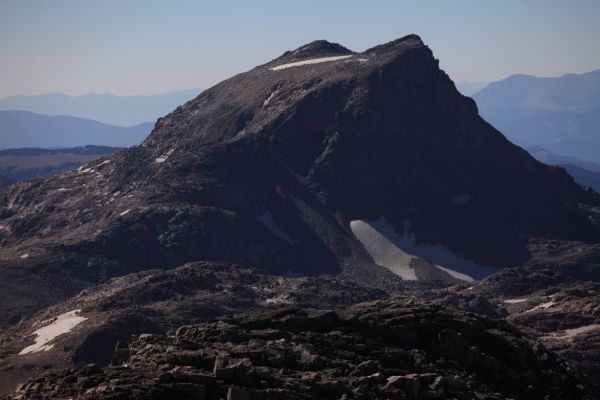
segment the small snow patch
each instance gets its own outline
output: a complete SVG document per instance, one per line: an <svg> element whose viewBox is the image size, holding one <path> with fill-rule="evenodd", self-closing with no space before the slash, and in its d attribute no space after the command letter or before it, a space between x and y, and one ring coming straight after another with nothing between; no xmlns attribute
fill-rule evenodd
<svg viewBox="0 0 600 400"><path fill-rule="evenodd" d="M89 173L94 172L94 169L90 168L83 168L82 170L81 166L78 170L79 173Z"/></svg>
<svg viewBox="0 0 600 400"><path fill-rule="evenodd" d="M511 304L516 304L528 301L530 299L528 298L524 298L522 299L510 299L504 300L504 303Z"/></svg>
<svg viewBox="0 0 600 400"><path fill-rule="evenodd" d="M39 329L34 332L36 336L35 343L25 348L19 352L19 355L23 355L42 351L46 351L52 348L54 344L47 344L55 338L63 334L70 332L75 326L88 319L78 315L81 310L77 309L60 315L50 324Z"/></svg>
<svg viewBox="0 0 600 400"><path fill-rule="evenodd" d="M29 256L29 254L27 253L25 253L21 255L20 258L23 259L27 259Z"/></svg>
<svg viewBox="0 0 600 400"><path fill-rule="evenodd" d="M131 210L132 209L128 209L124 211L119 214L121 216L127 215Z"/></svg>
<svg viewBox="0 0 600 400"><path fill-rule="evenodd" d="M97 169L99 167L105 165L111 162L111 161L112 160L108 159L106 160L101 163L97 165L96 166Z"/></svg>
<svg viewBox="0 0 600 400"><path fill-rule="evenodd" d="M267 106L270 102L276 95L278 91L276 90L272 92L267 99L263 102L263 106Z"/></svg>
<svg viewBox="0 0 600 400"><path fill-rule="evenodd" d="M158 156L155 160L156 163L164 163L174 151L174 149L171 149L159 157Z"/></svg>
<svg viewBox="0 0 600 400"><path fill-rule="evenodd" d="M524 312L532 312L534 311L546 309L551 307L556 304L554 301L550 301L550 302L543 303L538 305L531 309Z"/></svg>
<svg viewBox="0 0 600 400"><path fill-rule="evenodd" d="M565 330L566 336L567 339L572 340L575 336L592 331L596 329L600 329L600 324L590 324L592 325L588 325L576 328L571 329L567 329Z"/></svg>
<svg viewBox="0 0 600 400"><path fill-rule="evenodd" d="M265 303L268 304L289 304L291 303L285 295L281 295L274 297L265 299Z"/></svg>
<svg viewBox="0 0 600 400"><path fill-rule="evenodd" d="M267 212L257 217L258 221L262 224L272 233L282 239L286 240L288 243L293 244L293 240L283 231L279 225L275 220L271 212Z"/></svg>
<svg viewBox="0 0 600 400"><path fill-rule="evenodd" d="M306 60L285 64L270 68L270 70L275 71L281 70L294 67L321 63L340 60L352 57L352 55L347 55L343 56L326 57Z"/></svg>

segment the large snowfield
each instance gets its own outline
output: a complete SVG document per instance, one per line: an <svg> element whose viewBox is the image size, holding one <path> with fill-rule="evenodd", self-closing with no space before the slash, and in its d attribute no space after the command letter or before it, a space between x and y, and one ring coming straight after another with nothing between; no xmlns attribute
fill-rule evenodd
<svg viewBox="0 0 600 400"><path fill-rule="evenodd" d="M360 241L376 263L389 269L405 280L418 280L417 275L410 265L412 259L420 258L429 262L439 269L460 280L469 281L480 279L497 271L497 268L479 265L471 260L458 256L442 245L418 244L415 236L406 231L400 236L394 229L383 217L376 220L355 220L350 222L350 227L356 238Z"/></svg>

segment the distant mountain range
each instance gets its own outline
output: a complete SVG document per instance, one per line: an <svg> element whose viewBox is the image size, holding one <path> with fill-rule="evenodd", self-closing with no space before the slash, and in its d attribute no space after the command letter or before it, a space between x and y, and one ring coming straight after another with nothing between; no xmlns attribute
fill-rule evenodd
<svg viewBox="0 0 600 400"><path fill-rule="evenodd" d="M459 92L464 95L469 96L470 96L486 87L489 84L486 82L479 82L463 81L455 84Z"/></svg>
<svg viewBox="0 0 600 400"><path fill-rule="evenodd" d="M472 96L477 103L480 115L515 143L524 147L541 146L550 151L600 163L600 70L579 75L569 74L555 78L542 78L525 75L514 75L500 81L492 83Z"/></svg>
<svg viewBox="0 0 600 400"><path fill-rule="evenodd" d="M539 146L534 146L526 149L531 155L539 161L549 165L556 165L564 168L574 179L578 183L582 185L591 187L598 192L600 192L600 164L598 164L573 157L563 156L553 153Z"/></svg>
<svg viewBox="0 0 600 400"><path fill-rule="evenodd" d="M549 165L574 165L587 170L600 173L600 163L596 163L584 160L574 157L560 155L549 151L540 146L532 146L525 149L535 158L539 161Z"/></svg>
<svg viewBox="0 0 600 400"><path fill-rule="evenodd" d="M117 147L127 147L138 144L149 134L153 127L153 123L148 122L129 127L123 127L111 125L91 120L69 116L47 116L25 111L0 111L0 149L27 147L34 147L61 148L91 145L101 145Z"/></svg>
<svg viewBox="0 0 600 400"><path fill-rule="evenodd" d="M29 96L14 96L6 98L0 100L0 110L20 110L52 116L70 116L94 120L108 124L127 127L147 122L152 122L173 110L178 106L196 97L203 90L199 89L191 89L187 90L173 91L164 94L141 96L118 96L110 94L90 94L79 96L73 96L57 93Z"/></svg>
<svg viewBox="0 0 600 400"><path fill-rule="evenodd" d="M0 150L0 187L6 186L16 181L33 177L54 175L69 170L77 168L85 163L120 150L120 148L101 146L86 146L82 147L57 149L25 148Z"/></svg>

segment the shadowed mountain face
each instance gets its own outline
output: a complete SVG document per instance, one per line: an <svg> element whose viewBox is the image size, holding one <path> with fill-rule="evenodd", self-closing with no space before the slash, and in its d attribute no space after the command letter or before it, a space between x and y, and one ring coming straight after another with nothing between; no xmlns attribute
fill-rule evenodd
<svg viewBox="0 0 600 400"><path fill-rule="evenodd" d="M576 165L564 164L559 165L566 170L574 179L575 181L584 186L588 186L600 193L600 173L598 172L589 171Z"/></svg>
<svg viewBox="0 0 600 400"><path fill-rule="evenodd" d="M500 81L491 83L485 88L473 95L483 117L515 143L521 146L541 146L553 152L589 160L596 163L600 163L600 134L598 128L600 124L600 70L579 75L569 74L555 78L542 78L524 75L514 75Z"/></svg>
<svg viewBox="0 0 600 400"><path fill-rule="evenodd" d="M374 264L375 253L366 249L350 228L350 222L382 219L400 235L411 235L411 245L422 243L441 246L444 250L478 265L500 268L525 262L530 258L528 244L548 239L597 243L600 238L597 213L598 195L580 188L562 169L544 166L507 140L479 116L474 101L459 94L430 51L417 36L413 35L358 53L324 41L309 44L219 84L159 120L150 136L139 146L94 161L75 171L51 178L17 183L0 193L0 292L10 294L0 299L0 323L6 324L106 278L155 267L175 267L191 260L227 261L247 266L259 266L276 274L333 275L374 287L396 289L405 284L389 267ZM425 256L409 262L417 277L429 275L428 284L455 276L437 272Z"/></svg>

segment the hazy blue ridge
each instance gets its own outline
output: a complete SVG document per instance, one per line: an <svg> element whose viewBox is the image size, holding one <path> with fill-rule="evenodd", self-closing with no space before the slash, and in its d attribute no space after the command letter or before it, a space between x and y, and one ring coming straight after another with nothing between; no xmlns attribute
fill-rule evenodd
<svg viewBox="0 0 600 400"><path fill-rule="evenodd" d="M151 121L128 127L115 126L92 120L68 116L49 116L23 111L0 111L0 149L10 149L26 147L56 148L63 147L74 147L90 145L118 147L128 147L139 144L150 132L154 125Z"/></svg>
<svg viewBox="0 0 600 400"><path fill-rule="evenodd" d="M90 94L79 96L73 96L57 93L29 96L12 96L0 100L0 110L19 110L52 116L70 116L94 120L108 124L127 127L147 122L154 122L160 117L172 111L178 106L196 97L203 90L197 89L174 91L162 94L142 96L119 96L108 94Z"/></svg>
<svg viewBox="0 0 600 400"><path fill-rule="evenodd" d="M569 74L554 78L542 78L526 75L514 75L500 81L493 82L472 96L477 103L480 115L515 143L523 147L540 146L554 153L588 160L600 164L600 70L579 75Z"/></svg>

